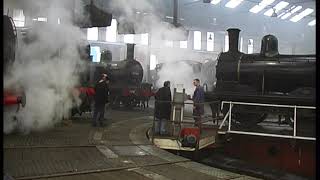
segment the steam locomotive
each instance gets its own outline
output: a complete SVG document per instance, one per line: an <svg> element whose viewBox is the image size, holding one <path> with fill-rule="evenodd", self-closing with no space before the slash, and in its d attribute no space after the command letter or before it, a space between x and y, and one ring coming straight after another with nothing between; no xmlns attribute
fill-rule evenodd
<svg viewBox="0 0 320 180"><path fill-rule="evenodd" d="M17 40L17 34L15 26L13 21L12 18L6 15L3 15L3 22L4 22L3 26L4 34L3 49L5 53L4 52L3 67L3 71L4 75L10 76L10 70L12 66L15 59L15 51ZM24 107L26 103L26 98L25 94L21 88L13 87L7 87L4 91L4 96L3 100L4 100L3 104L6 106L13 106L17 105L19 109L21 104L23 108Z"/></svg>
<svg viewBox="0 0 320 180"><path fill-rule="evenodd" d="M211 91L205 93L206 101L233 101L255 103L263 103L289 105L315 106L315 93L316 71L315 67L316 59L315 55L285 55L279 54L278 47L278 41L276 37L272 35L267 35L262 38L261 49L260 53L252 54L246 54L238 51L239 29L228 29L229 39L229 52L220 53L217 60L216 71L216 78L217 80L215 88ZM232 117L238 123L244 125L254 125L264 120L270 112L270 108L260 107L239 106L234 105L232 109ZM273 109L272 111L284 116L287 122L292 124L293 116L293 109L282 108L277 110ZM315 114L309 110L302 110L298 109L297 115L302 118L304 122L308 119L315 119ZM223 108L222 113L226 114L229 108ZM213 112L217 111L218 108L211 106Z"/></svg>
<svg viewBox="0 0 320 180"><path fill-rule="evenodd" d="M103 63L96 63L91 61L87 61L87 71L80 74L81 87L77 89L81 92L79 96L82 102L77 111L75 111L80 113L87 111L91 111L91 104L93 103L94 87L95 83L100 80L102 73L107 74L110 80L109 89L110 87L110 93L109 100L111 107L115 108L121 106L130 107L134 107L139 105L146 106L145 102L153 95L151 91L151 84L146 83L142 83L143 75L143 68L141 64L134 59L134 44L127 44L127 56L125 60L119 61L114 61Z"/></svg>

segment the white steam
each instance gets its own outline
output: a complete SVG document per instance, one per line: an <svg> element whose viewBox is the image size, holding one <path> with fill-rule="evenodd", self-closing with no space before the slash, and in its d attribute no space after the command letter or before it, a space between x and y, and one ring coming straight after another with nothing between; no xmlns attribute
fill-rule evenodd
<svg viewBox="0 0 320 180"><path fill-rule="evenodd" d="M184 28L177 28L173 25L163 20L164 17L160 17L158 12L156 9L159 7L155 7L156 2L154 2L147 0L137 0L133 1L123 0L112 0L109 5L111 10L120 14L117 17L119 23L124 22L129 22L133 24L136 33L141 33L148 32L151 36L152 48L157 48L159 53L161 54L161 60L165 61L165 63L175 62L182 59L186 60L190 58L184 56L184 53L181 51L175 51L174 49L165 47L165 40L186 40L187 36L186 32ZM163 86L163 82L169 80L173 86L171 87L176 87L177 84L183 84L184 87L189 94L193 92L193 88L192 81L195 78L200 78L195 75L192 71L192 66L185 63L180 63L178 68L176 67L172 67L169 65L165 65L159 73L160 77L157 83L158 88Z"/></svg>
<svg viewBox="0 0 320 180"><path fill-rule="evenodd" d="M179 85L183 85L183 87L185 90L186 94L191 95L192 95L195 88L192 83L193 79L198 78L200 79L200 74L194 72L192 65L189 64L183 61L178 61L180 62L172 63L165 63L162 67L160 71L158 73L159 78L156 83L157 88L158 87L162 87L164 82L166 81L170 81L171 83L171 89L176 88L178 88Z"/></svg>
<svg viewBox="0 0 320 180"><path fill-rule="evenodd" d="M148 32L151 36L152 40L151 40L153 44L161 44L161 41L166 40L182 39L186 38L185 29L181 27L177 28L173 24L166 22L162 19L164 17L159 17L159 13L154 6L151 1L147 0L137 0L133 1L123 0L112 0L109 5L111 10L120 14L117 18L120 24L123 22L128 22L132 24L136 33L144 33ZM125 29L127 27L121 27Z"/></svg>
<svg viewBox="0 0 320 180"><path fill-rule="evenodd" d="M78 82L78 78L75 72L80 60L77 47L81 42L83 35L79 27L72 26L70 10L59 8L52 8L48 10L48 17L58 17L64 22L58 25L57 21L49 21L40 26L33 26L31 32L35 35L36 40L26 45L19 37L18 42L18 47L16 51L16 59L12 69L9 75L5 75L4 80L4 85L5 89L13 89L22 88L27 97L26 106L16 114L17 120L12 119L13 109L6 108L4 114L4 133L9 133L16 129L26 133L36 130L40 130L52 127L56 122L60 121L64 117L68 117L68 113L72 105L72 100L71 93L73 88Z"/></svg>

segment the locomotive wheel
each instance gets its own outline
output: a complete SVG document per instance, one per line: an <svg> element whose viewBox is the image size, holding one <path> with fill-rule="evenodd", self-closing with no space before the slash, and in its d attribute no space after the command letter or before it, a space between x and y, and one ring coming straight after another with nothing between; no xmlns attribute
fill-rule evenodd
<svg viewBox="0 0 320 180"><path fill-rule="evenodd" d="M246 127L247 128L256 126L258 123L262 122L266 118L268 114L266 113L232 113L232 117L233 123L238 124L242 127Z"/></svg>
<svg viewBox="0 0 320 180"><path fill-rule="evenodd" d="M297 131L298 135L316 136L315 135L315 127L316 121L315 123L316 117L315 110L305 109L297 109ZM315 97L316 91L316 89L315 88L307 87L302 87L304 88L299 88L295 90L290 92L289 95L293 96L304 97ZM294 117L294 112L290 113L290 117L287 117L289 124L292 128L294 125L294 121L293 123Z"/></svg>
<svg viewBox="0 0 320 180"><path fill-rule="evenodd" d="M267 113L257 112L253 109L247 109L239 108L239 106L235 105L234 106L232 109L232 124L241 127L250 128L255 126L259 123L266 119L268 115ZM228 109L224 107L222 111L225 116L228 111Z"/></svg>
<svg viewBox="0 0 320 180"><path fill-rule="evenodd" d="M316 93L316 92L315 88L305 87L303 88L299 88L294 90L289 93L289 95L296 96L301 96L299 97L308 96L312 96L314 97Z"/></svg>
<svg viewBox="0 0 320 180"><path fill-rule="evenodd" d="M297 131L298 135L302 136L306 135L307 136L314 136L315 134L315 123L316 116L314 110L298 109L297 112ZM289 124L293 129L294 125L294 114L292 113L289 114L291 115L286 115L285 118L285 122Z"/></svg>

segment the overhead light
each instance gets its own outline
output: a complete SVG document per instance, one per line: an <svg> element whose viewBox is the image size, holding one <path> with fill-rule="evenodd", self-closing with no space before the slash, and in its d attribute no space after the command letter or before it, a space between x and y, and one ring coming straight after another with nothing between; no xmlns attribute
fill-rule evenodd
<svg viewBox="0 0 320 180"><path fill-rule="evenodd" d="M284 1L282 1L280 2L274 6L275 7L269 9L269 10L264 13L264 15L269 16L271 16L275 13L277 13L284 8L289 5L289 3Z"/></svg>
<svg viewBox="0 0 320 180"><path fill-rule="evenodd" d="M217 4L222 0L212 0L211 3L212 4Z"/></svg>
<svg viewBox="0 0 320 180"><path fill-rule="evenodd" d="M285 19L292 15L293 14L303 8L301 7L303 6L298 6L296 7L289 12L282 16L281 19Z"/></svg>
<svg viewBox="0 0 320 180"><path fill-rule="evenodd" d="M256 5L249 10L249 11L253 13L257 13L259 12L266 7L274 2L276 0L263 0L257 5Z"/></svg>
<svg viewBox="0 0 320 180"><path fill-rule="evenodd" d="M240 4L243 0L230 0L229 2L224 5L229 8L234 8Z"/></svg>
<svg viewBox="0 0 320 180"><path fill-rule="evenodd" d="M300 20L304 17L312 13L314 10L310 8L308 8L306 9L297 15L291 18L290 21L294 22L298 22Z"/></svg>
<svg viewBox="0 0 320 180"><path fill-rule="evenodd" d="M314 26L316 24L316 20L315 19L311 21L307 24L310 26Z"/></svg>
<svg viewBox="0 0 320 180"><path fill-rule="evenodd" d="M284 15L286 14L296 7L294 4L293 6L292 6L288 9L284 11L279 15L277 17L279 18Z"/></svg>
<svg viewBox="0 0 320 180"><path fill-rule="evenodd" d="M139 10L138 12L137 10L136 14L140 14Z"/></svg>

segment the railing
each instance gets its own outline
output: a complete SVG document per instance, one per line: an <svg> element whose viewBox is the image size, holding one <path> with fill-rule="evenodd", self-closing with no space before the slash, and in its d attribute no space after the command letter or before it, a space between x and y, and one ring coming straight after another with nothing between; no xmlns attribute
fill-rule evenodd
<svg viewBox="0 0 320 180"><path fill-rule="evenodd" d="M316 107L308 106L285 105L272 104L254 103L237 102L227 101L226 101L222 101L221 106L221 111L223 108L224 104L229 104L229 111L228 111L223 119L222 123L220 124L219 129L221 129L228 117L228 128L227 133L243 134L250 135L264 136L273 137L289 138L296 139L311 140L315 140L317 139L313 137L309 137L297 136L297 109L316 109ZM232 115L232 109L233 105L240 105L259 106L271 107L288 108L293 108L294 110L293 123L293 136L276 134L262 133L251 132L241 131L232 131L231 129Z"/></svg>

